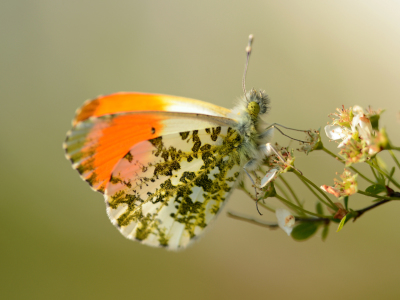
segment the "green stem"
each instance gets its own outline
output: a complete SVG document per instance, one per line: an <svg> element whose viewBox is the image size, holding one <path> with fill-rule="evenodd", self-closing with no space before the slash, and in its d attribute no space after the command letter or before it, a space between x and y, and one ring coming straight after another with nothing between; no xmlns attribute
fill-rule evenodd
<svg viewBox="0 0 400 300"><path fill-rule="evenodd" d="M244 185L240 186L239 188L247 194L250 198L251 199L255 202L256 202L256 200L253 195L253 194L248 191ZM263 203L259 201L258 200L258 205L262 206L264 208L273 213L275 213L275 210L269 207Z"/></svg>
<svg viewBox="0 0 400 300"><path fill-rule="evenodd" d="M364 175L359 171L353 167L351 166L347 167L356 173L361 177L372 184L375 184L375 182L371 180ZM345 161L343 159L331 152L327 149L324 147L321 149L336 159L340 162L344 164L345 164Z"/></svg>
<svg viewBox="0 0 400 300"><path fill-rule="evenodd" d="M374 169L370 166L371 171L373 174L377 182L379 182L379 178L378 178L376 173Z"/></svg>
<svg viewBox="0 0 400 300"><path fill-rule="evenodd" d="M357 191L358 194L361 194L366 196L380 199L385 200L389 200L387 201L394 200L400 200L400 197L393 197L381 196L374 194L369 193L364 191Z"/></svg>
<svg viewBox="0 0 400 300"><path fill-rule="evenodd" d="M276 186L279 191L283 194L286 199L292 203L293 203L292 198L291 200L290 195L288 195L283 187L275 181L274 185ZM302 215L306 215L303 212L297 209L295 209L297 214ZM279 176L279 178L282 178L282 176Z"/></svg>
<svg viewBox="0 0 400 300"><path fill-rule="evenodd" d="M297 196L294 191L289 184L283 177L284 176L279 176L279 179L283 182L286 187L290 192L295 200L299 207L303 207L302 203L299 200Z"/></svg>
<svg viewBox="0 0 400 300"><path fill-rule="evenodd" d="M305 213L311 215L322 218L329 218L329 217L315 213L309 211L303 208L299 207L287 200L280 196L276 194L274 197L275 197L285 204L290 207L293 207L300 210Z"/></svg>
<svg viewBox="0 0 400 300"><path fill-rule="evenodd" d="M307 182L301 179L301 180L306 187L313 193L315 197L317 197L319 201L320 201L326 205L329 206L314 190L314 189L311 188Z"/></svg>
<svg viewBox="0 0 400 300"><path fill-rule="evenodd" d="M389 152L396 164L399 169L400 169L400 164L393 152L392 150L389 150Z"/></svg>
<svg viewBox="0 0 400 300"><path fill-rule="evenodd" d="M376 165L370 162L371 161L366 161L366 163L370 165L370 166L374 168L381 174L388 178L396 187L400 188L400 184L395 181L394 179L389 176L389 174L385 174L387 173L381 169Z"/></svg>
<svg viewBox="0 0 400 300"><path fill-rule="evenodd" d="M390 177L389 177L386 185L387 186L389 186L390 179L389 179L390 178L392 178L394 174L395 171L395 167L392 167L390 174Z"/></svg>
<svg viewBox="0 0 400 300"><path fill-rule="evenodd" d="M270 224L271 223L266 223L250 218L242 216L240 216L231 212L227 212L227 215L232 218L235 219L243 221L260 226L265 227L272 229L278 228L279 226L279 225L274 223Z"/></svg>
<svg viewBox="0 0 400 300"><path fill-rule="evenodd" d="M298 172L299 171L294 171L294 172L301 180L306 182L310 185L322 195L328 202L328 203L319 198L326 206L328 206L336 211L337 209L336 205L332 202L328 196L317 186L311 181L303 175Z"/></svg>
<svg viewBox="0 0 400 300"><path fill-rule="evenodd" d="M293 202L291 198L290 197L290 196L286 191L279 183L275 181L274 183L278 190L283 194L285 198L292 202ZM280 175L279 178L281 177Z"/></svg>
<svg viewBox="0 0 400 300"><path fill-rule="evenodd" d="M329 222L330 222L332 218L331 217L329 218L307 218L295 217L296 221L305 222L324 222L325 224L329 224Z"/></svg>

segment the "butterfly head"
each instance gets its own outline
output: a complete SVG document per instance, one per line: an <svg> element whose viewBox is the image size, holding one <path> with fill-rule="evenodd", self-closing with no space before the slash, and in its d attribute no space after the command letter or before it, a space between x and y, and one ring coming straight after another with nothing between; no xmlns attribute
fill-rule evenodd
<svg viewBox="0 0 400 300"><path fill-rule="evenodd" d="M247 105L247 109L249 113L252 117L256 118L260 115L264 114L268 111L269 107L269 102L270 102L269 98L265 93L264 91L257 91L253 89L248 92L247 93L245 97L244 96Z"/></svg>

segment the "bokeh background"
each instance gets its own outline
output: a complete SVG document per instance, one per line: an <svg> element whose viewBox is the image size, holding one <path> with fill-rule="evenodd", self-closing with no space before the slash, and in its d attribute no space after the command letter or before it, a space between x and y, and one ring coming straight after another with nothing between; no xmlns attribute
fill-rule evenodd
<svg viewBox="0 0 400 300"><path fill-rule="evenodd" d="M268 121L298 128L319 128L329 121L328 114L341 106L360 105L386 109L382 121L394 143L400 145L400 2L386 0L306 1L272 1L266 0L228 1L116 1L5 0L0 3L1 64L0 151L1 202L0 293L3 299L289 299L399 299L400 208L398 203L387 204L348 225L338 234L333 226L327 240L322 242L319 233L308 241L296 243L281 230L269 230L228 218L225 211L245 213L265 221L275 221L275 216L269 212L259 217L252 202L239 190L234 193L224 211L203 238L188 249L177 253L148 247L125 239L108 221L102 196L92 191L65 159L61 146L75 111L86 99L119 91L138 91L170 94L196 98L230 108L242 93L241 82L245 58L244 49L250 32L255 36L246 86L265 89L273 101ZM300 154L296 161L298 169L318 184L332 184L336 172L342 172L342 166L322 153L316 152L307 157ZM294 185L311 209L316 201L302 187ZM355 209L370 204L368 199L358 198L351 203ZM324 137L324 141L332 151L336 146Z"/></svg>

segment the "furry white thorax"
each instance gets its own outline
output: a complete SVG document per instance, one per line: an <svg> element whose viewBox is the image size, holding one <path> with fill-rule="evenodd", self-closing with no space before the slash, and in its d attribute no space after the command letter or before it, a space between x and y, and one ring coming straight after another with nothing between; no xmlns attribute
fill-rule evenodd
<svg viewBox="0 0 400 300"><path fill-rule="evenodd" d="M241 162L246 165L246 169L249 171L256 169L260 162L267 154L266 144L271 138L273 134L273 129L265 130L267 124L262 119L266 114L269 109L270 100L263 90L257 91L253 89L241 98L239 102L232 110L228 117L237 121L237 125L234 129L238 131L243 138L243 142L238 149L240 156Z"/></svg>

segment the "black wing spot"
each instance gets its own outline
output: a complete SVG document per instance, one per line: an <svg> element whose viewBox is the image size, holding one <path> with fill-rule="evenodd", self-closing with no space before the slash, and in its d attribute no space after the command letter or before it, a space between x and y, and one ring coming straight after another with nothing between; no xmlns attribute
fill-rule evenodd
<svg viewBox="0 0 400 300"><path fill-rule="evenodd" d="M181 132L179 133L182 139L183 140L187 139L190 133L191 132L187 131L185 132Z"/></svg>

